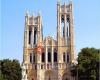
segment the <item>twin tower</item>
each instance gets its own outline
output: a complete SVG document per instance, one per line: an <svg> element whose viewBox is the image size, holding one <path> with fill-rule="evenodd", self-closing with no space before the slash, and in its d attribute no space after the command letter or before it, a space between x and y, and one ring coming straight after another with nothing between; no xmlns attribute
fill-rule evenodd
<svg viewBox="0 0 100 80"><path fill-rule="evenodd" d="M73 15L73 5L71 0L69 3L69 4L60 5L62 4L59 2L57 2L57 36L56 40L49 36L44 38L43 35L43 31L42 18L40 14L37 15L39 16L33 16L35 15L30 16L29 13L26 13L25 20L24 40L23 56L22 71L22 80L75 80L75 76L72 76L70 70L71 70L71 66L74 62L74 32Z"/></svg>

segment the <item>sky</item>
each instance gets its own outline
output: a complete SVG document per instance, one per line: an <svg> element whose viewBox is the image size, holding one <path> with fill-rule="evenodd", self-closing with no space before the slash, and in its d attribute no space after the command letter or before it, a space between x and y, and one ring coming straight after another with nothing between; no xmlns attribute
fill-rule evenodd
<svg viewBox="0 0 100 80"><path fill-rule="evenodd" d="M28 9L30 15L34 14L35 16L39 14L38 13L40 10L41 12L43 23L43 31L44 37L50 35L54 37L54 38L56 37L57 17L57 0L0 0L0 59L6 59L4 58L14 59L18 59L21 63L23 59L23 46L24 36L25 18L25 14ZM87 47L91 47L100 48L100 0L72 0L74 5L74 23L75 41L75 50L76 54L78 54L82 48ZM63 5L65 1L67 5L70 0L61 0L61 2Z"/></svg>

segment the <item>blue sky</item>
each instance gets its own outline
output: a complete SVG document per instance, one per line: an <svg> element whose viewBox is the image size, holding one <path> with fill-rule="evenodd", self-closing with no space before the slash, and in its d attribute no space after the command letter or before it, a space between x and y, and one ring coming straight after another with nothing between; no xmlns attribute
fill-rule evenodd
<svg viewBox="0 0 100 80"><path fill-rule="evenodd" d="M37 15L39 10L41 10L41 12L43 20L43 26L44 36L50 35L52 36L56 36L56 31L57 23L56 25L57 20L56 13L57 10L56 9L57 0L0 0L0 20L0 59L8 58L13 59L17 59L21 61L19 62L22 62L23 52L23 46L24 30L25 14L26 10L28 10L31 16L32 14ZM91 47L100 48L100 0L73 0L74 6L74 22L75 36L75 40L76 52L77 54L80 50L81 49L85 47ZM61 3L67 2L67 4L69 0L61 0Z"/></svg>

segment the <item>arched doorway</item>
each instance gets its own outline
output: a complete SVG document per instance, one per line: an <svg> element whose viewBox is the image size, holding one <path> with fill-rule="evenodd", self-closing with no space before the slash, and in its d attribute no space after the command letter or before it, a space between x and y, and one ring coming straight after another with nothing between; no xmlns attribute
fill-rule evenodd
<svg viewBox="0 0 100 80"><path fill-rule="evenodd" d="M61 79L64 80L69 80L71 79L65 78Z"/></svg>
<svg viewBox="0 0 100 80"><path fill-rule="evenodd" d="M36 80L36 76L37 76L36 72L31 69L27 72L29 72L28 76L28 80Z"/></svg>
<svg viewBox="0 0 100 80"><path fill-rule="evenodd" d="M47 70L45 73L45 80L53 80L53 75L54 75L52 71L51 70Z"/></svg>
<svg viewBox="0 0 100 80"><path fill-rule="evenodd" d="M67 78L64 80L69 80Z"/></svg>
<svg viewBox="0 0 100 80"><path fill-rule="evenodd" d="M62 78L62 80L70 80L69 75L66 73L65 73Z"/></svg>

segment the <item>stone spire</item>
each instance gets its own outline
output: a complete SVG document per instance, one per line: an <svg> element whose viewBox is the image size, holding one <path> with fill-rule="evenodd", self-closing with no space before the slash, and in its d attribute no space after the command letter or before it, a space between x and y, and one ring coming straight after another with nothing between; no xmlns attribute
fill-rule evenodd
<svg viewBox="0 0 100 80"><path fill-rule="evenodd" d="M26 16L29 16L29 11L27 9L26 14Z"/></svg>
<svg viewBox="0 0 100 80"><path fill-rule="evenodd" d="M57 0L57 4L60 4L61 2L61 0Z"/></svg>

